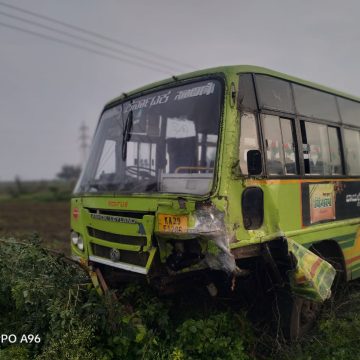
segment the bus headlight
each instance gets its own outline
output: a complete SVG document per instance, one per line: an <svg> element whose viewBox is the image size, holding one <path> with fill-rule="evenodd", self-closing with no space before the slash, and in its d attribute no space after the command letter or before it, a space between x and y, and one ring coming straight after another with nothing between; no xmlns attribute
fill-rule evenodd
<svg viewBox="0 0 360 360"><path fill-rule="evenodd" d="M84 249L84 242L82 237L80 236L78 237L77 246L80 251L83 251Z"/></svg>
<svg viewBox="0 0 360 360"><path fill-rule="evenodd" d="M78 243L79 238L79 234L73 231L71 233L71 240L74 245L77 245Z"/></svg>

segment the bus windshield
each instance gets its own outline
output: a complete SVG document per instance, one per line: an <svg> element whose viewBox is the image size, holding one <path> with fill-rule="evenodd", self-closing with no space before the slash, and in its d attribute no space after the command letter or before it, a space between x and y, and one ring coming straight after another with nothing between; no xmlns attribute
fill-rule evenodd
<svg viewBox="0 0 360 360"><path fill-rule="evenodd" d="M104 111L95 135L88 161L75 189L75 193L141 193L156 192L179 193L203 195L209 193L212 187L218 139L221 103L221 83L217 80L211 79L169 88L129 100Z"/></svg>

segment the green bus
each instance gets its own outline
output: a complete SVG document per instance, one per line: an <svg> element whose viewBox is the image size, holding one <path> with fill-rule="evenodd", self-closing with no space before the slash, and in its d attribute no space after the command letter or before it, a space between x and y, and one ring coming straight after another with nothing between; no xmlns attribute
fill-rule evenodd
<svg viewBox="0 0 360 360"><path fill-rule="evenodd" d="M100 269L105 279L115 286L124 282L145 280L164 294L189 286L207 286L210 293L215 296L218 290L241 293L257 287L247 298L250 304L260 297L265 303L260 307L275 306L266 296L272 288L278 295L275 302L280 314L281 327L287 337L296 338L305 331L316 315L318 303L301 294L301 276L293 276L298 266L312 252L315 260L305 265L311 278L317 271L322 257L337 271L336 282L354 279L360 275L360 128L360 99L319 85L263 68L245 65L214 68L178 76L123 94L106 105L99 120L89 157L75 189L71 203L71 249L74 258L93 269ZM303 257L295 256L294 246L306 250ZM323 270L320 276L320 283L327 272Z"/></svg>

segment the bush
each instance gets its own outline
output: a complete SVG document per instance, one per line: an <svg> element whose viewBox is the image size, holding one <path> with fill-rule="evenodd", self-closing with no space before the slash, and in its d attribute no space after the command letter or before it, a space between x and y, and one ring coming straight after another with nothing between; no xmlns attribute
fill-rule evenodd
<svg viewBox="0 0 360 360"><path fill-rule="evenodd" d="M250 357L245 353L243 335L239 330L243 327L239 324L245 320L237 316L234 316L229 313L220 313L209 316L209 318L196 320L192 319L185 320L176 330L178 336L177 346L172 353L172 358L177 359L209 359L220 360L224 359L235 360L246 360Z"/></svg>
<svg viewBox="0 0 360 360"><path fill-rule="evenodd" d="M342 294L336 300L329 301L324 307L322 316L313 332L301 341L301 346L296 347L296 352L292 351L292 357L295 353L297 359L302 360L329 359L344 360L359 359L358 348L358 344L360 336L360 300L359 283L355 282L347 286L342 290ZM292 359L289 353L283 358Z"/></svg>
<svg viewBox="0 0 360 360"><path fill-rule="evenodd" d="M54 256L41 248L39 238L33 237L28 243L20 244L13 239L0 239L0 307L2 311L0 318L0 328L2 334L39 334L41 343L21 344L1 344L0 349L0 360L43 360L58 359L107 360L118 359L169 360L233 359L246 360L255 358L266 359L302 360L335 359L358 359L357 345L360 334L360 299L359 284L355 283L344 290L343 297L326 305L316 329L298 344L286 345L267 335L263 328L257 330L256 334L243 315L225 306L209 305L209 300L200 302L192 291L190 300L188 294L178 295L174 298L160 299L149 287L131 284L121 290L119 301L115 301L112 293L102 297L93 289L90 279L83 269L61 256Z"/></svg>
<svg viewBox="0 0 360 360"><path fill-rule="evenodd" d="M5 349L0 349L0 360L29 360L30 358L29 351L26 347L26 345L13 345Z"/></svg>
<svg viewBox="0 0 360 360"><path fill-rule="evenodd" d="M0 240L0 304L4 315L0 319L0 326L2 333L27 334L39 334L42 343L34 343L24 346L5 344L0 352L3 359L35 359L39 360L58 359L82 359L86 360L99 359L105 360L118 359L200 359L212 356L216 359L248 359L242 335L238 332L239 328L240 318L231 316L228 312L215 313L203 320L199 311L199 319L188 319L179 315L175 321L170 315L173 304L170 300L160 300L150 289L134 285L127 286L122 293L121 301L114 301L112 294L101 298L92 287L87 274L78 265L69 263L64 257L51 255L41 248L39 238L33 237L28 243L20 244L13 239Z"/></svg>
<svg viewBox="0 0 360 360"><path fill-rule="evenodd" d="M0 316L0 324L1 332L5 334L14 334L19 337L23 334L39 334L42 343L27 344L26 348L31 356L42 360L54 358L54 353L58 359L108 359L130 356L135 344L140 340L139 334L144 331L131 321L133 315L128 313L123 305L113 302L111 297L99 297L93 288L87 274L77 265L68 263L63 257L51 255L41 248L38 239L34 238L27 244L18 244L12 240L0 241L0 257L1 261L0 274L0 306L2 306L4 316ZM4 356L12 351L23 351L12 345L5 343L5 349L0 353Z"/></svg>

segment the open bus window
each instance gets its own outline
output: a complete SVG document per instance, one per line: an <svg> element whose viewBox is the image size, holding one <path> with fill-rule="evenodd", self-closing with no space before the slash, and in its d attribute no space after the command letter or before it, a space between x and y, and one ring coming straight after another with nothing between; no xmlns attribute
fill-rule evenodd
<svg viewBox="0 0 360 360"><path fill-rule="evenodd" d="M330 127L329 125L328 129L329 139L330 150L331 172L334 175L339 175L343 174L344 170L343 169L341 156L340 137L339 129L335 127Z"/></svg>
<svg viewBox="0 0 360 360"><path fill-rule="evenodd" d="M304 155L305 174L322 175L331 175L331 167L330 150L328 133L326 125L302 121L301 124L302 135L304 148L303 147Z"/></svg>
<svg viewBox="0 0 360 360"><path fill-rule="evenodd" d="M293 121L289 119L280 118L281 132L282 136L284 155L285 169L285 175L293 175L298 174L298 165L296 153L296 149L294 137L295 131L294 133Z"/></svg>
<svg viewBox="0 0 360 360"><path fill-rule="evenodd" d="M359 155L360 143L360 135L359 131L347 129L344 129L344 138L345 158L347 166L348 171L348 175L360 175L360 159Z"/></svg>
<svg viewBox="0 0 360 360"><path fill-rule="evenodd" d="M241 128L239 148L239 159L240 167L242 174L246 175L248 174L247 159L247 154L249 150L259 150L259 145L257 128L255 116L253 113L246 112L241 115Z"/></svg>
<svg viewBox="0 0 360 360"><path fill-rule="evenodd" d="M298 174L297 157L296 159L295 147L294 134L292 120L278 117L273 115L262 115L262 123L264 132L266 152L267 168L269 175L293 175Z"/></svg>
<svg viewBox="0 0 360 360"><path fill-rule="evenodd" d="M340 141L340 133L338 128L330 126L305 121L301 121L301 129L303 144L303 150L305 174L316 175L340 175L344 173L344 168L342 163Z"/></svg>

